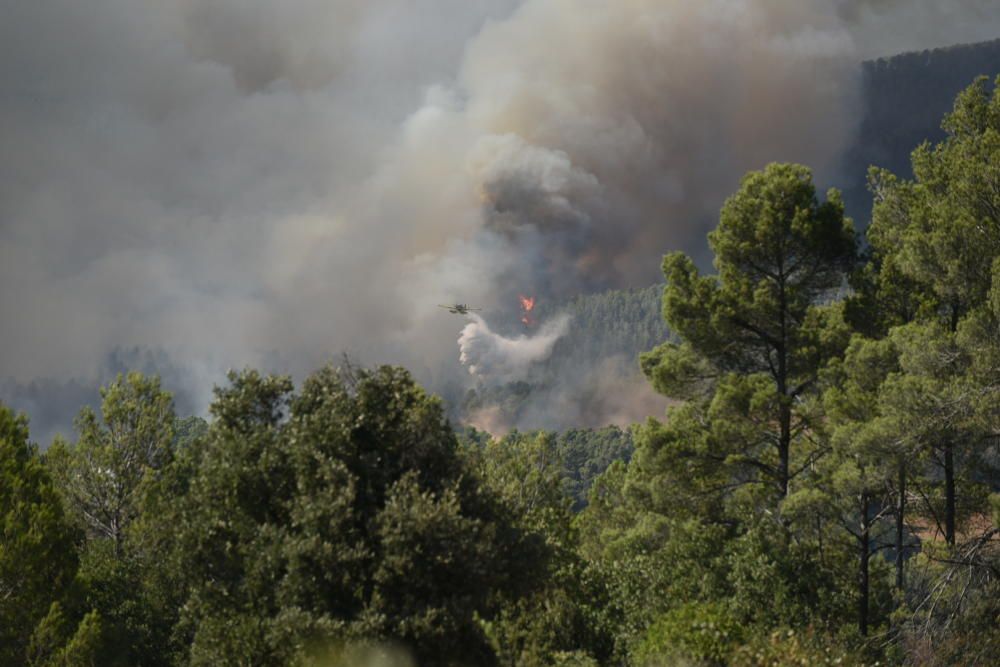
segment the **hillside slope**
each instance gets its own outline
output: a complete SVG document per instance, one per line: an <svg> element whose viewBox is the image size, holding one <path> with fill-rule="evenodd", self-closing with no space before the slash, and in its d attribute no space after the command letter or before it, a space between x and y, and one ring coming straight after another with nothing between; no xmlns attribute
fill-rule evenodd
<svg viewBox="0 0 1000 667"><path fill-rule="evenodd" d="M846 153L841 172L843 176L842 187L849 212L859 226L865 227L870 216L871 199L866 187L866 173L870 164L886 168L898 174L911 176L909 157L913 149L924 141L937 142L945 137L940 125L942 116L951 109L955 96L978 76L984 75L993 80L1000 72L1000 40L910 53L868 61L862 63L863 115L856 141Z"/></svg>
<svg viewBox="0 0 1000 667"><path fill-rule="evenodd" d="M497 385L481 385L467 393L461 407L461 420L495 433L511 429L563 429L573 427L599 427L611 424L626 425L650 415L662 414L666 400L654 393L639 371L637 355L666 340L669 333L660 312L661 284L645 288L609 291L576 297L565 303L539 304L538 315L541 320L559 313L568 313L572 319L568 333L557 342L550 357L535 367L524 380Z"/></svg>

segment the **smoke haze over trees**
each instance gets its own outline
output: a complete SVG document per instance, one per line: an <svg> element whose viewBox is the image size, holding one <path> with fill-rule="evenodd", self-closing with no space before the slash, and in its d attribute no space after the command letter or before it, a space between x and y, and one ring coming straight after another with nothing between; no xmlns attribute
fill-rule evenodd
<svg viewBox="0 0 1000 667"><path fill-rule="evenodd" d="M828 181L859 123L860 61L865 57L992 36L997 20L988 3L764 1L695 3L635 1L580 6L567 0L439 1L431 10L398 0L272 3L207 0L148 2L47 0L9 5L0 32L4 89L0 102L0 301L18 316L0 320L2 393L20 406L36 405L32 394L58 398L115 376L105 361L117 349L144 347L184 372L176 383L163 379L184 400L203 407L227 368L252 363L299 375L345 350L363 359L404 363L433 388L461 398L471 381L457 360L457 322L438 313L432 304L461 301L485 305L498 321L514 315L519 290L554 301L613 287L643 287L655 282L658 254L680 247L705 260L703 234L743 172L772 160L802 160ZM65 431L67 410L49 406ZM54 425L40 412L36 424L48 433Z"/></svg>

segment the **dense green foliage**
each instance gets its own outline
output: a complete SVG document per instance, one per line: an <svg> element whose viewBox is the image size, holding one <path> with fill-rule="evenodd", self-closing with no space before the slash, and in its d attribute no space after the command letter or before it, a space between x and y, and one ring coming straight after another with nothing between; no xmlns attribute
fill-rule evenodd
<svg viewBox="0 0 1000 667"><path fill-rule="evenodd" d="M578 512L586 507L593 482L616 461L627 461L631 458L634 448L631 431L614 426L609 426L599 429L573 429L557 433L546 434L539 432L524 434L514 431L499 440L502 447L516 449L526 440L537 442L554 469L559 471L561 492L570 497L573 511ZM465 427L458 432L459 439L468 447L474 450L488 446L493 440L489 434L470 427Z"/></svg>
<svg viewBox="0 0 1000 667"><path fill-rule="evenodd" d="M16 665L734 665L991 664L1000 649L1000 234L1000 96L980 79L958 97L941 143L916 148L912 180L878 169L869 173L875 203L865 245L858 242L835 190L818 198L807 167L775 164L746 176L709 237L717 273L706 276L682 253L664 258L663 324L631 331L650 348L640 362L653 387L673 401L665 418L633 427L511 433L500 439L472 429L454 432L438 399L425 393L403 368L322 367L296 388L290 378L244 370L216 389L210 419L178 418L157 379L132 372L104 387L100 412L81 411L76 442L55 442L43 457L29 441L26 419L0 408L0 663ZM649 295L638 293L581 300L576 307L597 329L621 327ZM598 341L576 341L585 354L610 352Z"/></svg>
<svg viewBox="0 0 1000 667"><path fill-rule="evenodd" d="M954 98L967 84L980 74L1000 71L1000 38L991 41L918 51L865 61L861 65L861 102L863 109L857 135L845 154L842 187L849 212L858 220L868 220L872 209L872 201L866 189L866 169L873 164L887 168L901 176L910 176L909 155L915 146L926 140L939 142L947 136L940 126L941 117L951 109Z"/></svg>
<svg viewBox="0 0 1000 667"><path fill-rule="evenodd" d="M77 547L81 536L66 517L55 486L36 450L29 442L26 420L0 405L0 663L41 665L92 664L95 656L95 638L100 632L101 618L94 611L85 615L78 611L82 602L74 581L78 565Z"/></svg>

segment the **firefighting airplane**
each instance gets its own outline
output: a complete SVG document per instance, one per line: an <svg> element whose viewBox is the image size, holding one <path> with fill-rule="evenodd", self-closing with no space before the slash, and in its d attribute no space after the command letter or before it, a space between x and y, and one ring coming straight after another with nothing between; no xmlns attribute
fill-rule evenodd
<svg viewBox="0 0 1000 667"><path fill-rule="evenodd" d="M473 308L465 304L461 304L447 305L439 304L439 307L446 309L451 313L464 315L470 312L477 312L483 310L480 308Z"/></svg>

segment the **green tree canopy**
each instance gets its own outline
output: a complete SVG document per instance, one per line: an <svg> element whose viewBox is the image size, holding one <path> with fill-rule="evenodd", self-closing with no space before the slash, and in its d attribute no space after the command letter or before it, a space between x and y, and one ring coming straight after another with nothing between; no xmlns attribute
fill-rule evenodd
<svg viewBox="0 0 1000 667"><path fill-rule="evenodd" d="M79 439L75 446L65 452L62 443L57 443L50 455L70 510L76 514L91 534L109 539L120 549L128 527L138 514L140 485L147 473L161 469L171 458L175 419L171 394L161 389L159 378L132 372L118 377L101 390L101 419L88 407L81 411L76 421Z"/></svg>
<svg viewBox="0 0 1000 667"><path fill-rule="evenodd" d="M903 281L913 295L923 295L919 302L921 312L938 315L954 331L961 317L977 306L984 304L992 284L993 261L1000 255L1000 93L995 88L991 95L986 77L980 77L956 98L953 111L945 117L942 126L947 134L946 140L936 145L923 143L912 154L913 180L902 179L886 170L874 168L870 171L869 180L875 201L868 237L876 258L892 274L879 279L883 292L890 292Z"/></svg>
<svg viewBox="0 0 1000 667"><path fill-rule="evenodd" d="M717 229L708 235L718 275L700 276L692 259L678 252L666 256L662 265L667 282L663 298L664 316L671 330L682 342L666 344L642 357L643 368L660 392L675 399L711 399L711 409L733 426L719 425L719 436L701 447L704 453L722 464L736 463L753 468L754 477L765 481L784 497L791 477L792 443L809 427L797 405L804 392L811 390L824 363L840 351L845 341L842 328L836 327L837 313L819 303L841 285L857 257L852 222L844 217L839 192L831 190L822 204L817 199L809 169L798 165L772 164L743 178L739 191L725 202Z"/></svg>
<svg viewBox="0 0 1000 667"><path fill-rule="evenodd" d="M82 537L65 515L58 492L35 447L28 440L27 420L0 404L0 663L7 665L35 664L39 665L52 664L61 655L94 658L93 646L100 633L97 616L88 616L79 628L61 612L64 605L75 605L79 598L73 584L78 565L77 547ZM65 664L88 664L84 662L70 662Z"/></svg>
<svg viewBox="0 0 1000 667"><path fill-rule="evenodd" d="M546 544L509 520L495 496L481 487L463 458L438 400L427 395L402 368L381 367L373 371L327 367L310 376L296 395L289 379L248 371L230 376L230 385L216 391L211 429L199 446L200 460L174 515L174 576L186 586L184 609L176 628L193 664L209 664L235 654L257 664L285 664L313 643L361 638L403 642L423 664L488 663L493 655L476 617L490 618L502 598L522 596L545 569Z"/></svg>

